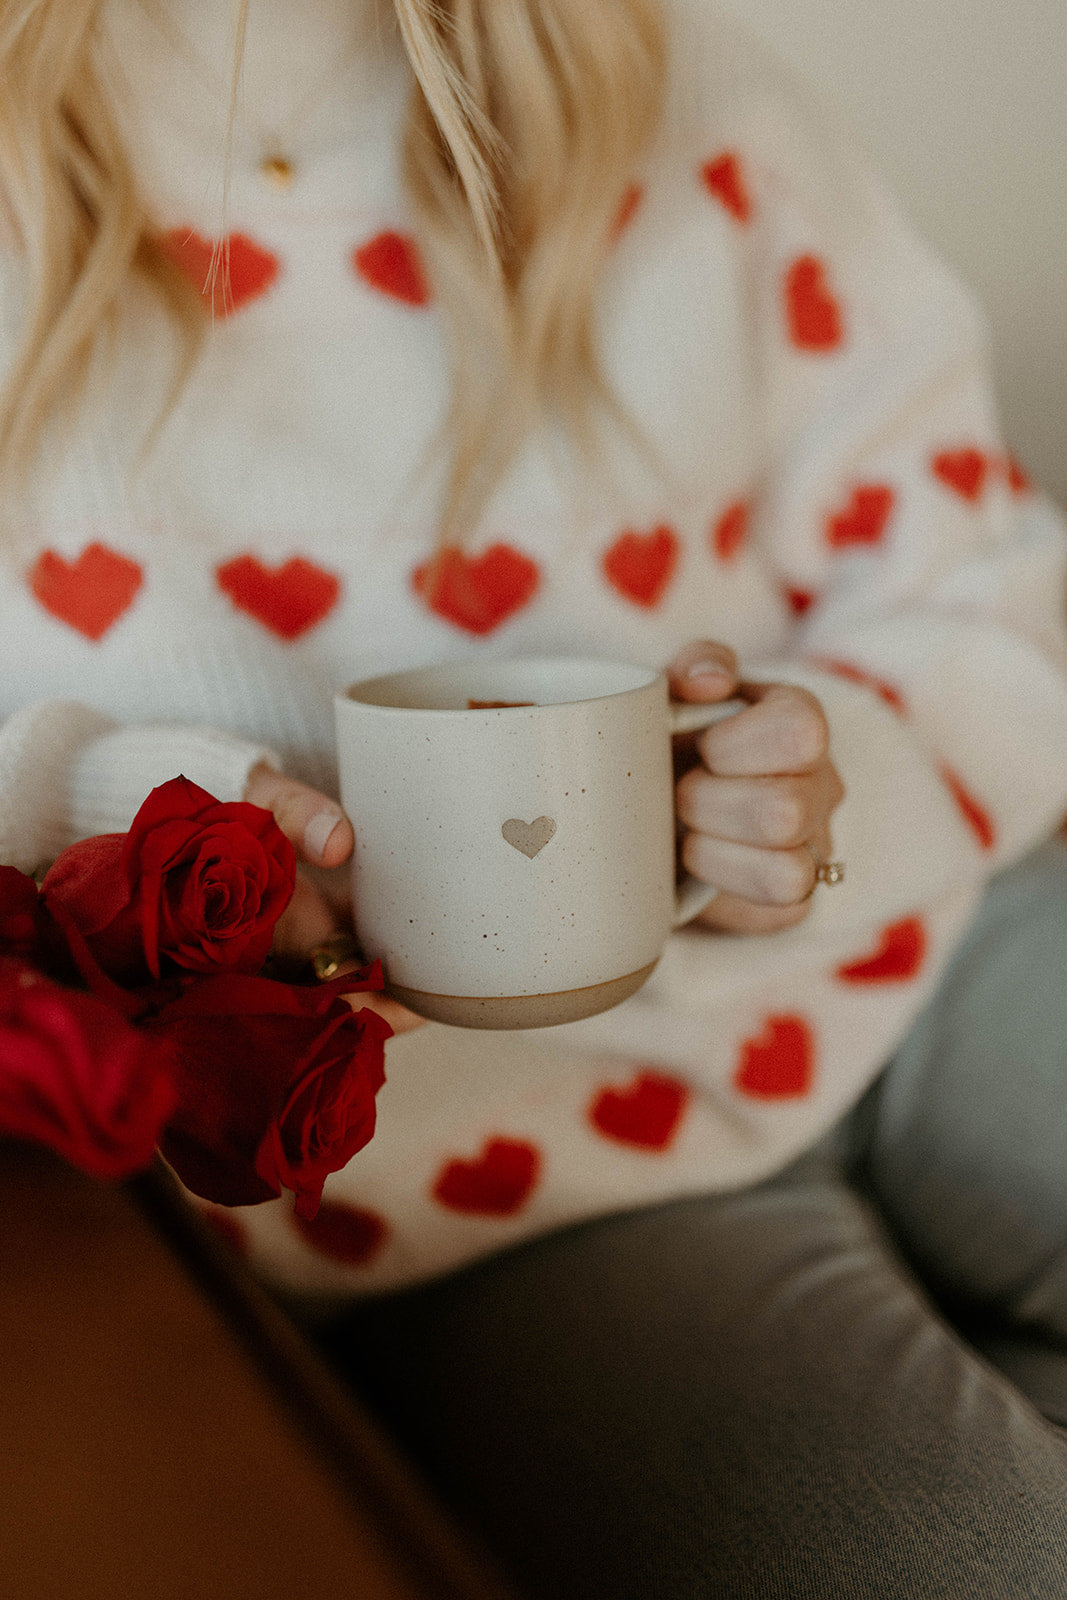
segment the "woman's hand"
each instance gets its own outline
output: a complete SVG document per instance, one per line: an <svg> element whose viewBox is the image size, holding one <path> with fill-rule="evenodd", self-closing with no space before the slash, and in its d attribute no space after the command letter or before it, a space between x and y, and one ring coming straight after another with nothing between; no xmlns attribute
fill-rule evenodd
<svg viewBox="0 0 1067 1600"><path fill-rule="evenodd" d="M261 763L250 774L243 799L272 812L278 824L295 848L298 861L319 867L338 868L349 858L354 847L353 827L338 805L320 792ZM274 954L286 959L303 963L317 946L346 929L333 904L309 878L299 873L290 903L275 927ZM422 1025L423 1019L382 994L359 992L350 997L354 1009L367 1007L381 1014L397 1035Z"/></svg>
<svg viewBox="0 0 1067 1600"><path fill-rule="evenodd" d="M806 690L783 684L741 684L733 651L721 645L701 640L686 647L667 669L673 698L705 704L738 697L750 702L746 709L694 736L680 749L682 773L676 787L676 814L686 829L680 857L686 870L721 890L696 922L729 933L770 933L797 925L809 912L817 865L831 857L830 817L844 796L844 787L828 753L829 729L819 701Z"/></svg>

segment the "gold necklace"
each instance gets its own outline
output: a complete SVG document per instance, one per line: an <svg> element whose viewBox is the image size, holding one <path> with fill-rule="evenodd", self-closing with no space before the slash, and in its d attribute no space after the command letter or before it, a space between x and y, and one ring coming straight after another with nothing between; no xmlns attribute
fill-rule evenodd
<svg viewBox="0 0 1067 1600"><path fill-rule="evenodd" d="M286 190L292 187L298 175L299 162L293 150L293 142L298 138L301 126L306 124L318 108L337 87L357 56L350 42L349 49L341 53L332 72L312 83L286 116L269 128L253 127L241 111L239 82L237 95L233 97L233 122L255 149L254 163L259 176L274 189ZM165 12L162 7L151 6L150 14L173 48L186 62L206 88L227 101L231 98L232 86L202 57L182 30Z"/></svg>

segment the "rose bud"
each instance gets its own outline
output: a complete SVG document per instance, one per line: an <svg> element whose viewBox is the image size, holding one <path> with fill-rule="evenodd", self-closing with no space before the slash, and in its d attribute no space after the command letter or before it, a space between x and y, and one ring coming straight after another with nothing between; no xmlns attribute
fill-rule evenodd
<svg viewBox="0 0 1067 1600"><path fill-rule="evenodd" d="M151 1161L165 1120L174 1103L168 1047L137 1030L97 997L60 987L20 960L0 959L0 1133L45 1145L93 1178L119 1179L145 1168Z"/></svg>
<svg viewBox="0 0 1067 1600"><path fill-rule="evenodd" d="M243 802L222 803L182 776L154 789L137 814L127 834L102 835L74 845L60 855L43 881L45 901L77 926L93 958L111 978L135 985L174 968L195 972L257 971L269 952L275 923L290 900L295 882L295 852L270 812Z"/></svg>
<svg viewBox="0 0 1067 1600"><path fill-rule="evenodd" d="M349 975L328 985L297 986L257 977L232 974L187 981L179 997L164 1006L147 1027L174 1047L178 1104L161 1143L162 1153L188 1188L201 1197L223 1205L253 1204L278 1196L284 1187L296 1192L298 1214L310 1218L317 1212L325 1177L344 1166L374 1135L376 1094L384 1082L384 1045L393 1030L378 1014L366 1008L355 1013L336 991L382 987L378 964L366 973Z"/></svg>

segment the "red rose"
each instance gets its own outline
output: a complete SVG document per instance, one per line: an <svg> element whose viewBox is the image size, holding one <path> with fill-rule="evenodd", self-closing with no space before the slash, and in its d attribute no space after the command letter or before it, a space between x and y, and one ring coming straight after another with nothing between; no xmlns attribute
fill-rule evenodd
<svg viewBox="0 0 1067 1600"><path fill-rule="evenodd" d="M119 1014L94 996L61 988L21 961L0 959L0 1133L41 1143L93 1177L115 1180L145 1168L152 1158L162 1126L174 1102L167 1047L131 1027Z"/></svg>
<svg viewBox="0 0 1067 1600"><path fill-rule="evenodd" d="M295 852L268 811L243 802L221 803L182 776L154 789L137 814L127 834L102 835L79 843L61 853L43 881L44 899L79 929L91 954L109 976L129 985L160 975L162 963L192 972L257 971L269 952L275 923L292 895L295 879Z"/></svg>
<svg viewBox="0 0 1067 1600"><path fill-rule="evenodd" d="M161 1151L188 1188L202 1197L226 1205L254 1204L278 1196L283 1186L296 1192L296 1212L307 1218L316 1215L326 1175L344 1166L374 1135L376 1094L384 1082L384 1044L393 1031L377 1013L366 1009L354 1013L339 993L382 987L380 965L324 985L301 987L253 976L229 974L186 982L179 997L164 1005L147 1026L152 1035L164 1038L175 1050L178 1106L161 1141Z"/></svg>
<svg viewBox="0 0 1067 1600"><path fill-rule="evenodd" d="M58 901L48 905L32 879L13 868L0 866L0 956L17 957L30 961L35 969L64 985L85 986L124 1014L132 1017L138 1010L138 1003L108 979L93 958L77 926Z"/></svg>

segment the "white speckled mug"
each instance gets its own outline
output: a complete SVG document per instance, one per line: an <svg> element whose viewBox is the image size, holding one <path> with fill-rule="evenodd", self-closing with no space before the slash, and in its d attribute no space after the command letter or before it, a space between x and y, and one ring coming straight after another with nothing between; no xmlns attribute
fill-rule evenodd
<svg viewBox="0 0 1067 1600"><path fill-rule="evenodd" d="M530 659L455 663L362 681L335 697L341 797L357 835L352 870L356 931L367 957L382 959L389 993L418 1014L454 1025L484 1028L530 1028L572 1021L612 1007L637 990L653 970L672 928L690 919L712 899L715 889L692 880L676 888L671 734L700 729L739 708L736 702L707 706L671 704L664 674L631 664L591 659Z"/></svg>

